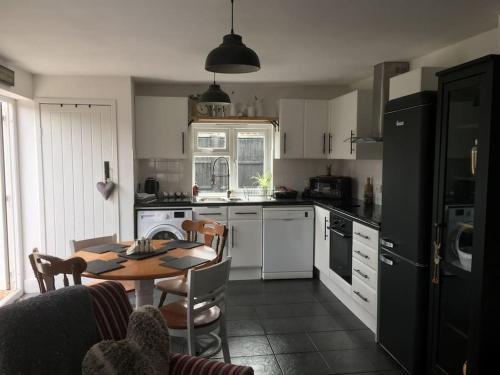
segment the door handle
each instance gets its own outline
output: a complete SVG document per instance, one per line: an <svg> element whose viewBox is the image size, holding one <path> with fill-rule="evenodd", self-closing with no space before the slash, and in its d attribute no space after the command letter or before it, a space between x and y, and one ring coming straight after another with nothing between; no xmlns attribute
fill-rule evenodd
<svg viewBox="0 0 500 375"><path fill-rule="evenodd" d="M359 232L354 232L354 234L356 234L358 236L368 240L370 239L370 237Z"/></svg>
<svg viewBox="0 0 500 375"><path fill-rule="evenodd" d="M332 153L332 136L330 132L329 135L329 154Z"/></svg>
<svg viewBox="0 0 500 375"><path fill-rule="evenodd" d="M327 153L326 152L326 133L323 133L323 154Z"/></svg>
<svg viewBox="0 0 500 375"><path fill-rule="evenodd" d="M324 240L327 240L328 239L327 230L327 226L328 226L327 222L327 218L325 215L324 222Z"/></svg>
<svg viewBox="0 0 500 375"><path fill-rule="evenodd" d="M379 258L381 262L382 262L390 266L392 266L394 265L394 261L386 256L387 255L381 254L380 254Z"/></svg>
<svg viewBox="0 0 500 375"><path fill-rule="evenodd" d="M355 250L353 251L362 257L366 259L367 259L371 258L367 255L358 250Z"/></svg>
<svg viewBox="0 0 500 375"><path fill-rule="evenodd" d="M393 242L387 239L383 238L380 239L380 244L385 247L388 248L392 249L395 246Z"/></svg>
<svg viewBox="0 0 500 375"><path fill-rule="evenodd" d="M286 148L287 134L288 133L284 132L284 140L283 151L285 155L286 153Z"/></svg>
<svg viewBox="0 0 500 375"><path fill-rule="evenodd" d="M361 276L366 279L370 278L369 277L368 275L360 271L359 269L353 268L353 270Z"/></svg>
<svg viewBox="0 0 500 375"><path fill-rule="evenodd" d="M231 226L231 247L234 248L234 236L235 238L234 233L235 233L234 226Z"/></svg>
<svg viewBox="0 0 500 375"><path fill-rule="evenodd" d="M182 132L181 136L182 148L182 154L186 153L185 152L185 132Z"/></svg>
<svg viewBox="0 0 500 375"><path fill-rule="evenodd" d="M353 293L357 295L359 295L357 296L363 300L363 301L368 302L368 298L364 297L359 291L354 290Z"/></svg>

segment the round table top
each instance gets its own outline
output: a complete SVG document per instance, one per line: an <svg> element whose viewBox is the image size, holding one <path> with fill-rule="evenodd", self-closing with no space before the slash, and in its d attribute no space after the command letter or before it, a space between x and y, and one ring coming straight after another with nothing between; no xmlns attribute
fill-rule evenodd
<svg viewBox="0 0 500 375"><path fill-rule="evenodd" d="M208 262L197 267L205 267L212 264L216 257L215 250L207 246L203 245L192 249L183 249L177 248L160 255L140 260L135 260L127 259L125 262L119 263L125 267L119 269L103 273L98 275L86 272L81 275L90 278L109 280L146 280L176 276L185 274L188 270L181 270L174 268L166 267L160 264L164 262L158 259L167 255L179 258L186 256L191 256L199 258L207 259ZM76 252L73 256L82 258L88 262L99 259L102 260L109 260L119 258L118 254L112 251L100 254L92 252L87 252L84 249ZM152 244L154 248L158 248L170 242L170 240L152 240ZM128 244L132 241L124 241L123 244Z"/></svg>

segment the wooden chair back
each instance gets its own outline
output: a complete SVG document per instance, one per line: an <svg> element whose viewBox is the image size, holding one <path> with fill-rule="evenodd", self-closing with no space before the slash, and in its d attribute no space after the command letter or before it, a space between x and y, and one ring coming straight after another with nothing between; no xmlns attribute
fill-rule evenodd
<svg viewBox="0 0 500 375"><path fill-rule="evenodd" d="M194 329L194 317L214 306L218 306L224 314L225 307L225 296L227 284L229 276L231 261L231 256L222 261L209 267L197 269L190 269L188 273L187 317L188 327Z"/></svg>
<svg viewBox="0 0 500 375"><path fill-rule="evenodd" d="M63 273L63 283L65 287L69 286L68 274L72 275L74 285L81 285L81 274L87 269L87 263L83 258L77 257L64 260L53 256L41 254L39 253L36 247L29 256L30 263L32 267L40 289L40 293L44 293L55 290L55 276Z"/></svg>
<svg viewBox="0 0 500 375"><path fill-rule="evenodd" d="M223 252L228 236L228 230L226 226L215 221L207 220L195 221L187 220L183 222L182 227L186 234L186 239L189 241L197 241L198 235L200 234L204 236L204 244L215 249L217 254L216 261L214 262L218 263L222 260ZM213 245L215 240L215 246Z"/></svg>
<svg viewBox="0 0 500 375"><path fill-rule="evenodd" d="M70 247L74 253L75 252L89 247L109 244L117 243L117 235L113 233L113 235L101 237L87 239L81 240L70 240Z"/></svg>

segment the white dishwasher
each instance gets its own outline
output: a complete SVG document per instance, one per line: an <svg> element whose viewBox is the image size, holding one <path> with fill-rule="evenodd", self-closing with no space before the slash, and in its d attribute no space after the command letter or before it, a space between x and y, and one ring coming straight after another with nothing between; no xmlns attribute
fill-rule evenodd
<svg viewBox="0 0 500 375"><path fill-rule="evenodd" d="M289 206L285 207L264 207L263 212L263 260L262 279L270 279L312 278L313 273L314 222L314 211L313 207L305 206Z"/></svg>

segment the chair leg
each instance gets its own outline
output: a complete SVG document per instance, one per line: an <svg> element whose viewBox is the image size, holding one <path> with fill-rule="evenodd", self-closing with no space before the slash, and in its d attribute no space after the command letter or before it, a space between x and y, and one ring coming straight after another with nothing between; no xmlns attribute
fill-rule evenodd
<svg viewBox="0 0 500 375"><path fill-rule="evenodd" d="M220 325L220 336L222 343L222 347L224 362L227 363L231 363L230 353L229 350L227 332L225 316L223 315L221 316Z"/></svg>
<svg viewBox="0 0 500 375"><path fill-rule="evenodd" d="M162 307L165 301L167 294L167 292L162 292L158 306L158 307Z"/></svg>
<svg viewBox="0 0 500 375"><path fill-rule="evenodd" d="M192 356L196 356L196 335L193 333L195 332L192 332L188 333L187 341L188 345L188 354Z"/></svg>

